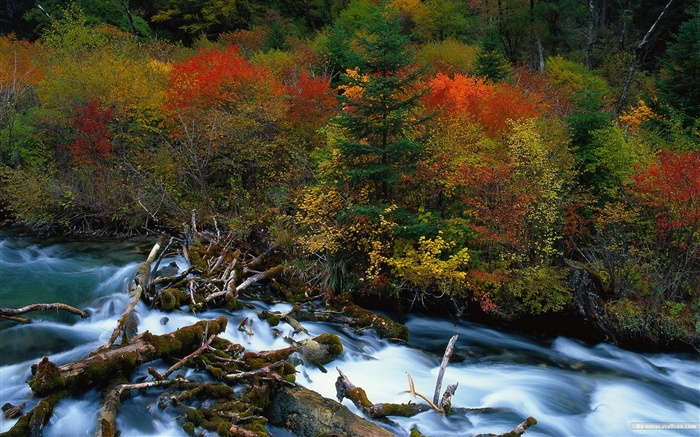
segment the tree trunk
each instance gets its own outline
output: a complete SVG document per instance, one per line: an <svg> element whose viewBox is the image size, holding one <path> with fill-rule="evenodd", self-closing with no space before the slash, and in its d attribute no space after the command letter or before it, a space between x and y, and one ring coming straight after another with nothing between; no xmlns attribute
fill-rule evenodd
<svg viewBox="0 0 700 437"><path fill-rule="evenodd" d="M587 31L586 59L586 66L589 71L593 69L593 45L595 38L595 17L596 19L595 0L589 0L588 3Z"/></svg>
<svg viewBox="0 0 700 437"><path fill-rule="evenodd" d="M653 34L658 24L667 12L674 0L669 0L665 7L645 35L640 43L635 49L633 55L633 59L629 69L625 83L614 109L615 116L619 115L623 106L627 98L636 69L642 59Z"/></svg>

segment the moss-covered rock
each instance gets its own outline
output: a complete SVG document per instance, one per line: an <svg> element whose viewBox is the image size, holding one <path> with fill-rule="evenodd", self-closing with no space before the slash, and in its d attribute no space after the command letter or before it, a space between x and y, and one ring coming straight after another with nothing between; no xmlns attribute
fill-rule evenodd
<svg viewBox="0 0 700 437"><path fill-rule="evenodd" d="M326 364L334 360L343 353L343 346L339 337L334 334L325 333L316 337L298 342L299 346L299 351L308 359L321 364Z"/></svg>

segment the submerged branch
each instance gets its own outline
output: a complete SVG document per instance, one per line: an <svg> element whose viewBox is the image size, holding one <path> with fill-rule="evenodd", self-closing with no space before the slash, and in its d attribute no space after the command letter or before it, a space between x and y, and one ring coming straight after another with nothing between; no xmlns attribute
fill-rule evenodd
<svg viewBox="0 0 700 437"><path fill-rule="evenodd" d="M29 312L40 311L60 310L79 315L83 318L88 317L88 313L84 311L63 303L46 303L44 304L32 304L18 309L8 308L0 308L0 317L25 323L28 323L32 320L21 317L16 317Z"/></svg>

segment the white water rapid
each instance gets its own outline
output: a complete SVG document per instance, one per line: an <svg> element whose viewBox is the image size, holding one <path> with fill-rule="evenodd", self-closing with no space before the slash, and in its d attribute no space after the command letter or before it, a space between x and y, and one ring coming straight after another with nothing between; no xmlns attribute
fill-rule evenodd
<svg viewBox="0 0 700 437"><path fill-rule="evenodd" d="M472 436L481 433L505 433L531 415L539 421L524 436L621 437L700 436L700 362L697 356L665 354L637 354L606 344L590 346L563 337L547 343L469 323L411 317L407 322L410 332L408 345L392 344L368 332L354 333L341 326L322 323L304 323L310 334L293 337L298 340L328 332L340 335L346 352L337 360L327 365L328 374L314 367L298 366L297 382L330 398L335 398L336 366L356 385L364 388L372 402L409 402L407 372L413 377L416 390L431 398L445 346L452 335L458 334L454 357L446 369L443 385L460 383L451 405L459 411L447 417L431 411L409 418L393 418L382 425L398 436L407 436L414 425L425 435L436 437ZM26 382L30 377L30 367L46 355L58 365L82 358L106 341L129 300L123 289L145 254L132 245L105 244L88 247L80 243L39 244L33 240L0 232L0 307L16 307L39 302L61 302L90 310L92 316L83 320L71 314L38 314L30 316L40 321L26 325L0 320L0 403L27 404L25 412L37 404ZM224 337L254 351L288 347L257 314L261 309L288 311L290 305L267 306L254 302L256 309L232 312L212 311L198 315L150 311L141 303L137 308L140 330L160 335L195 322L225 314L230 321ZM117 422L123 437L187 436L169 409L162 413L157 407L158 389L123 401ZM101 394L94 390L79 398L60 401L45 432L46 437L63 436L70 437L94 435ZM235 329L245 316L254 320L252 337ZM0 433L9 430L16 420L0 419ZM270 435L285 437L291 434L270 427ZM166 370L166 363L148 363L159 370ZM134 379L147 376L145 367L137 371ZM289 335L291 328L280 324L277 328ZM356 409L347 399L343 403L357 413ZM185 261L175 259L183 268Z"/></svg>

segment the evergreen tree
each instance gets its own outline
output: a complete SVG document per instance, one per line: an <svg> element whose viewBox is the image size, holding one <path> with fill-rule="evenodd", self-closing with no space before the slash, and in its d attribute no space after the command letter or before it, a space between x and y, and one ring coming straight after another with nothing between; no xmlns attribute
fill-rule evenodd
<svg viewBox="0 0 700 437"><path fill-rule="evenodd" d="M661 100L672 108L682 113L689 118L686 122L691 124L694 119L697 124L700 117L700 73L700 10L697 10L692 18L681 25L674 42L667 47L667 60L663 63L667 73L667 77L658 83Z"/></svg>
<svg viewBox="0 0 700 437"><path fill-rule="evenodd" d="M416 131L427 119L419 115L420 98L426 90L420 88L418 81L420 71L413 68L414 54L409 45L409 37L403 34L399 13L383 4L373 10L372 19L367 21L365 28L356 41L360 57L358 69L351 71L343 76L341 88L346 91L338 97L344 109L335 119L336 124L343 129L344 137L340 142L339 147L353 190L368 189L368 201L375 204L390 203L395 200L396 189L395 185L403 172L410 172L417 161L421 147Z"/></svg>
<svg viewBox="0 0 700 437"><path fill-rule="evenodd" d="M510 65L503 52L499 34L495 27L491 27L487 29L481 44L481 50L477 56L475 70L475 75L496 82L506 79L510 76Z"/></svg>

